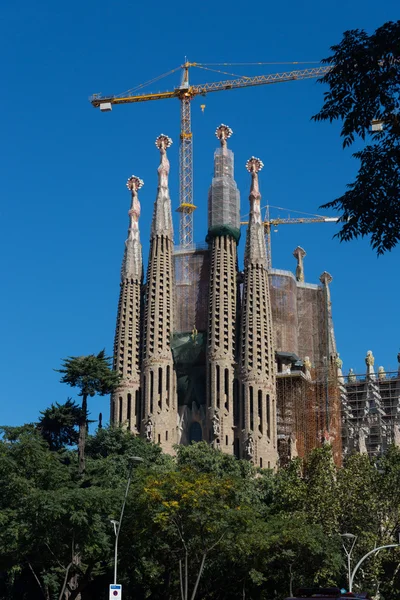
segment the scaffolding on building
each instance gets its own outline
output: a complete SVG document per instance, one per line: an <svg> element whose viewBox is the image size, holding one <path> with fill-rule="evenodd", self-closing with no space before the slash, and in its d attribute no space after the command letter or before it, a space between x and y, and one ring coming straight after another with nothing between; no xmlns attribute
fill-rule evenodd
<svg viewBox="0 0 400 600"><path fill-rule="evenodd" d="M306 458L313 449L328 443L332 445L335 463L339 466L342 461L341 410L340 385L336 372L336 365L332 363L327 367L308 371L306 367L296 369L289 373L281 373L277 375L277 421L278 447L280 464L284 465L291 459L297 457Z"/></svg>
<svg viewBox="0 0 400 600"><path fill-rule="evenodd" d="M391 444L400 445L400 372L386 372L382 371L377 374L358 375L352 372L343 378L343 385L345 392L343 399L343 443L345 454L356 452L366 453L370 456L379 456L384 453Z"/></svg>
<svg viewBox="0 0 400 600"><path fill-rule="evenodd" d="M337 353L334 336L328 283L332 278L325 272L321 277L321 285L309 284L297 279L290 271L270 269L270 288L275 340L277 380L277 428L280 463L284 464L289 460L297 456L305 459L311 450L326 443L332 444L335 462L340 466L342 457L341 422L341 398L342 394L340 378L341 361Z"/></svg>

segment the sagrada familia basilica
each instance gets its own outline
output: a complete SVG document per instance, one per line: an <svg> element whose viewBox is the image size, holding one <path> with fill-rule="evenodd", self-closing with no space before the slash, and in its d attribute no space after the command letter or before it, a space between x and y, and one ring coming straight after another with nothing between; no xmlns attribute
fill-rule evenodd
<svg viewBox="0 0 400 600"><path fill-rule="evenodd" d="M147 276L144 281L139 225L140 210L139 193L144 181L134 175L126 182L131 195L128 232L123 259L114 352L114 368L121 374L121 384L111 398L111 421L125 426L134 433L161 445L164 451L173 454L175 445L204 440L222 451L250 461L261 468L272 468L295 456L306 456L311 449L324 443L332 443L337 464L347 452L357 451L378 454L391 443L400 443L400 373L386 373L382 366L375 375L373 353L367 353L367 372L364 376L342 374L342 362L336 348L332 317L330 289L331 275L324 271L318 285L304 282L304 249L297 246L294 253L297 263L295 273L269 268L260 202L259 177L264 163L253 156L245 163L249 174L249 220L246 232L243 269L239 267L238 248L240 237L240 195L234 177L234 157L226 142L233 132L222 124L215 132L221 146L214 153L214 174L208 196L208 230L205 244L183 249L174 245L171 201L168 182L170 166L166 152L173 141L164 134L155 141L159 151L158 186L151 226Z"/></svg>

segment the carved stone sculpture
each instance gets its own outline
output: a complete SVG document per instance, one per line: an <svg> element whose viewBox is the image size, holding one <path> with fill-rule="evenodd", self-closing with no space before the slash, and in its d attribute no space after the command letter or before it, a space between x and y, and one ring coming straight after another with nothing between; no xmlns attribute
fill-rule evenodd
<svg viewBox="0 0 400 600"><path fill-rule="evenodd" d="M379 380L385 380L386 378L386 374L385 370L383 366L379 366L378 369L378 376Z"/></svg>
<svg viewBox="0 0 400 600"><path fill-rule="evenodd" d="M244 449L245 457L248 459L252 459L254 456L254 441L252 433L249 433L244 443Z"/></svg>
<svg viewBox="0 0 400 600"><path fill-rule="evenodd" d="M144 427L145 437L145 439L150 442L153 438L153 422L150 415L149 414Z"/></svg>
<svg viewBox="0 0 400 600"><path fill-rule="evenodd" d="M368 350L365 360L367 366L374 366L375 359L371 350Z"/></svg>
<svg viewBox="0 0 400 600"><path fill-rule="evenodd" d="M221 430L220 422L220 418L217 412L218 411L215 411L212 418L212 427L213 435L215 438L220 436Z"/></svg>
<svg viewBox="0 0 400 600"><path fill-rule="evenodd" d="M356 376L353 369L351 368L349 369L348 378L348 382L351 383L355 383L356 381Z"/></svg>

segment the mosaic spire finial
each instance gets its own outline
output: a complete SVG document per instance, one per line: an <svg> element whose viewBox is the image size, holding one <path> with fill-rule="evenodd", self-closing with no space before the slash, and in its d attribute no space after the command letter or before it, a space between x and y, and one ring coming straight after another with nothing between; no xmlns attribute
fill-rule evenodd
<svg viewBox="0 0 400 600"><path fill-rule="evenodd" d="M159 177L159 185L164 185L168 186L168 177L170 168L170 164L167 155L167 150L173 143L171 138L164 134L160 134L156 139L155 144L160 152L160 164L158 169Z"/></svg>
<svg viewBox="0 0 400 600"><path fill-rule="evenodd" d="M167 155L167 150L172 144L172 139L165 134L161 134L156 139L155 144L160 152L160 163L158 169L158 187L156 200L154 205L154 209L152 225L152 235L158 234L170 237L172 240L173 232L172 219L171 202L169 194L168 180L170 165Z"/></svg>
<svg viewBox="0 0 400 600"><path fill-rule="evenodd" d="M264 166L263 162L260 159L253 156L246 163L246 168L250 173L252 177L252 181L250 193L250 200L255 199L253 200L260 203L261 195L259 189L259 185L258 174Z"/></svg>
<svg viewBox="0 0 400 600"><path fill-rule="evenodd" d="M264 229L261 216L261 205L260 207L261 195L259 189L259 185L258 174L262 169L264 165L260 159L253 156L246 163L246 169L250 172L252 179L249 198L250 204L250 214L249 223L246 240L245 261L252 262L260 262L266 267L266 251L264 235Z"/></svg>
<svg viewBox="0 0 400 600"><path fill-rule="evenodd" d="M224 124L222 124L216 129L215 133L216 137L220 140L221 146L222 148L227 147L227 140L231 137L233 133L232 129L228 126Z"/></svg>
<svg viewBox="0 0 400 600"><path fill-rule="evenodd" d="M128 235L125 244L125 252L121 272L121 277L122 281L127 278L140 279L142 270L142 255L139 230L140 204L138 197L138 191L144 184L143 180L133 175L127 180L126 187L131 191L131 206L128 212L130 220L128 231Z"/></svg>

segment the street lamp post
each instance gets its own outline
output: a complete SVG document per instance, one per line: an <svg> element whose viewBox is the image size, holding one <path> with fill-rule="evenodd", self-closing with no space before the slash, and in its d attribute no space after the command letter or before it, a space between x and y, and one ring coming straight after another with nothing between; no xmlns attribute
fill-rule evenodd
<svg viewBox="0 0 400 600"><path fill-rule="evenodd" d="M369 552L364 555L357 564L351 574L349 585L349 591L352 592L353 583L355 575L359 568L366 558L367 558L371 555L378 552L383 549L398 547L400 546L400 544L388 544L390 545L385 545L375 548Z"/></svg>
<svg viewBox="0 0 400 600"><path fill-rule="evenodd" d="M347 556L348 562L348 574L349 592L352 592L353 584L355 576L359 568L364 561L371 555L378 552L383 549L398 547L400 546L400 543L394 544L385 545L375 548L364 555L359 561L356 565L352 572L351 567L351 556L357 537L353 534L347 533L343 533L341 537L350 541L352 540L350 548L348 545L346 546L344 541L342 541L342 544Z"/></svg>
<svg viewBox="0 0 400 600"><path fill-rule="evenodd" d="M122 520L125 508L127 498L131 481L133 468L135 464L140 464L144 460L139 457L134 456L129 458L130 462L130 467L129 474L126 487L125 494L121 510L119 521L110 520L114 527L115 538L114 561L114 584L117 584L117 574L118 552L118 543Z"/></svg>
<svg viewBox="0 0 400 600"><path fill-rule="evenodd" d="M349 591L351 591L352 574L351 571L351 556L357 537L353 534L349 533L341 534L342 540L342 545L345 551L347 557L348 571L348 577ZM351 545L345 543L345 539L349 541Z"/></svg>

